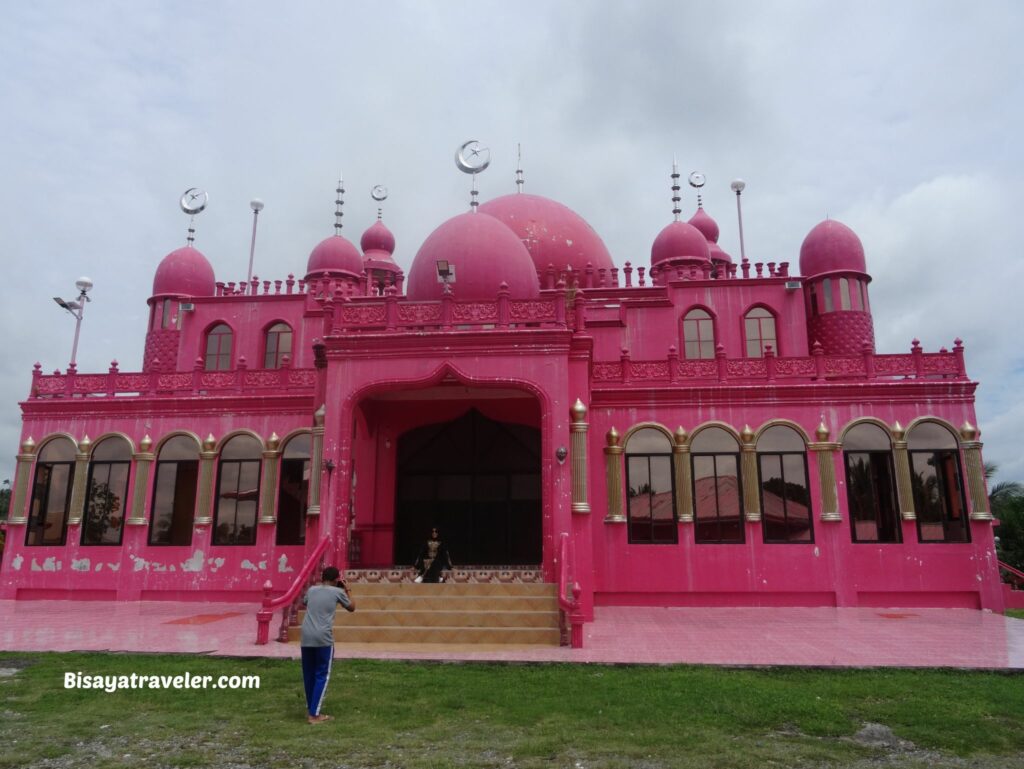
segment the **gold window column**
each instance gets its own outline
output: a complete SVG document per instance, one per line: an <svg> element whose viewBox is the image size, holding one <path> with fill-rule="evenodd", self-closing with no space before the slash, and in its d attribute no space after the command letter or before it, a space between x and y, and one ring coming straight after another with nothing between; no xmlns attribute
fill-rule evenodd
<svg viewBox="0 0 1024 769"><path fill-rule="evenodd" d="M281 454L279 450L280 437L273 431L271 435L265 442L265 449L262 453L262 469L259 523L272 524L276 522L275 507L279 461Z"/></svg>
<svg viewBox="0 0 1024 769"><path fill-rule="evenodd" d="M741 455L743 482L743 497L746 522L761 522L761 513L760 498L758 486L758 472L756 451L755 436L749 425L745 425L740 435L741 441Z"/></svg>
<svg viewBox="0 0 1024 769"><path fill-rule="evenodd" d="M672 449L673 457L673 468L676 480L676 517L679 522L692 523L694 519L694 511L692 477L692 470L690 458L689 436L683 427L679 426L675 432Z"/></svg>
<svg viewBox="0 0 1024 769"><path fill-rule="evenodd" d="M133 454L134 466L134 487L131 502L131 509L125 520L125 525L145 525L147 521L145 515L145 505L149 479L152 465L155 460L155 456L151 451L153 442L148 433L139 444L139 451Z"/></svg>
<svg viewBox="0 0 1024 769"><path fill-rule="evenodd" d="M587 410L582 400L578 399L569 411L572 421L570 427L571 436L572 464L572 502L571 509L573 513L584 514L590 513L590 507L587 500L587 434L589 426L585 421Z"/></svg>
<svg viewBox="0 0 1024 769"><path fill-rule="evenodd" d="M911 479L911 471L905 430L897 420L892 427L892 449L896 475L898 501L902 520L911 521L916 520Z"/></svg>
<svg viewBox="0 0 1024 769"><path fill-rule="evenodd" d="M78 445L75 461L71 497L68 520L68 525L81 524L85 502L86 487L88 478L88 469L91 445L91 441L86 434Z"/></svg>
<svg viewBox="0 0 1024 769"><path fill-rule="evenodd" d="M617 430L613 426L606 435L606 445L604 449L606 469L607 491L607 512L604 522L609 523L625 522L622 506L623 487L622 476L622 457L624 450L620 443L621 438Z"/></svg>
<svg viewBox="0 0 1024 769"><path fill-rule="evenodd" d="M194 525L208 525L212 523L212 498L216 451L216 440L211 432L203 442L200 454L200 473L197 508Z"/></svg>
<svg viewBox="0 0 1024 769"><path fill-rule="evenodd" d="M314 414L314 425L312 431L312 444L309 489L308 487L309 506L307 512L307 516L319 516L321 509L321 478L323 467L323 449L325 430L325 421L326 409L324 404Z"/></svg>
<svg viewBox="0 0 1024 769"><path fill-rule="evenodd" d="M966 465L967 480L971 503L970 519L980 521L992 521L993 517L989 507L989 502L985 487L984 468L981 455L982 443L977 440L978 434L977 428L965 421L960 430Z"/></svg>
<svg viewBox="0 0 1024 769"><path fill-rule="evenodd" d="M820 487L821 505L821 513L819 519L826 522L837 522L843 520L839 511L835 467L835 454L840 450L840 443L829 442L830 432L822 421L816 430L817 442L809 444L808 448L815 453Z"/></svg>
<svg viewBox="0 0 1024 769"><path fill-rule="evenodd" d="M20 525L27 524L28 520L25 512L31 475L36 454L36 444L30 435L21 445L21 451L17 456L14 486L8 521L8 525Z"/></svg>

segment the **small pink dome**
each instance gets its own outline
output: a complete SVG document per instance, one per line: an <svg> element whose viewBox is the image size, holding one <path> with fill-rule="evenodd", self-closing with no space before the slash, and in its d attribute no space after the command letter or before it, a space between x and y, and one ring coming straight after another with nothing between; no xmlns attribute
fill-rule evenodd
<svg viewBox="0 0 1024 769"><path fill-rule="evenodd" d="M388 228L378 219L373 225L364 232L360 242L361 248L364 253L371 251L383 251L389 254L393 254L395 247L395 238Z"/></svg>
<svg viewBox="0 0 1024 769"><path fill-rule="evenodd" d="M711 242L709 245L709 249L710 257L713 262L722 262L732 264L732 257L726 252L715 242Z"/></svg>
<svg viewBox="0 0 1024 769"><path fill-rule="evenodd" d="M651 263L652 267L667 261L710 261L710 253L707 239L702 232L690 224L680 221L672 221L658 235L651 248Z"/></svg>
<svg viewBox="0 0 1024 769"><path fill-rule="evenodd" d="M447 220L430 234L417 252L408 275L407 294L410 299L423 300L440 299L443 293L443 284L438 280L436 262L444 259L454 266L455 280L452 284L454 296L460 300L492 300L496 298L501 283L507 283L512 299L530 299L539 297L539 284L536 269L528 251L515 232L493 217L476 213L464 213Z"/></svg>
<svg viewBox="0 0 1024 769"><path fill-rule="evenodd" d="M201 252L189 245L178 249L165 256L159 264L154 277L152 295L201 296L213 296L215 292L215 273L209 262Z"/></svg>
<svg viewBox="0 0 1024 769"><path fill-rule="evenodd" d="M837 221L827 220L820 223L811 230L804 240L800 252L800 273L807 277L835 271L852 271L866 273L866 265L863 247L859 238L849 227Z"/></svg>
<svg viewBox="0 0 1024 769"><path fill-rule="evenodd" d="M689 223L700 231L710 243L717 243L720 235L719 227L716 221L706 213L706 211L700 206L694 216L690 218Z"/></svg>
<svg viewBox="0 0 1024 769"><path fill-rule="evenodd" d="M320 242L313 250L308 259L306 273L307 277L327 273L334 275L342 274L354 277L361 277L363 270L363 260L358 250L350 241L339 235L333 235Z"/></svg>
<svg viewBox="0 0 1024 769"><path fill-rule="evenodd" d="M614 264L611 256L601 238L585 220L569 208L553 200L538 195L514 193L488 201L479 207L479 212L496 218L512 230L526 246L537 269L543 271L550 265L561 271L571 266L574 271L584 271L589 263L595 270L612 268Z"/></svg>

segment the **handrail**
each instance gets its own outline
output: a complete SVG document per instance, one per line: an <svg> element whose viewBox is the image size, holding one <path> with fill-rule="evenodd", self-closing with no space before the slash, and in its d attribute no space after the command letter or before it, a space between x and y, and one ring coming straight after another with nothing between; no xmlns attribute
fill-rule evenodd
<svg viewBox="0 0 1024 769"><path fill-rule="evenodd" d="M560 536L558 571L558 601L562 619L562 626L568 620L570 631L569 645L573 648L583 648L583 616L580 606L579 598L581 593L581 588L578 581L573 580L571 590L572 596L570 600L569 595L570 567L570 552L569 535L563 532Z"/></svg>
<svg viewBox="0 0 1024 769"><path fill-rule="evenodd" d="M287 640L287 628L292 616L292 608L331 541L329 537L325 537L318 545L300 570L292 584L284 593L276 598L269 597L273 586L269 580L263 585L264 595L261 608L257 613L257 632L256 645L266 645L269 640L269 627L274 611L279 608L284 607L281 630L278 637L279 641Z"/></svg>
<svg viewBox="0 0 1024 769"><path fill-rule="evenodd" d="M997 561L999 567L1014 577L1017 581L1018 585L1024 586L1024 572L1023 572L1008 564L1002 561Z"/></svg>

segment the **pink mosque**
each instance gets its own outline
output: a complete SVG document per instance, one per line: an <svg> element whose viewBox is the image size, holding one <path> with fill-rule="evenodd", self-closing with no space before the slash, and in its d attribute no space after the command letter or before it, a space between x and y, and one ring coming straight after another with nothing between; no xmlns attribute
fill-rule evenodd
<svg viewBox="0 0 1024 769"><path fill-rule="evenodd" d="M384 576L413 562L432 525L439 526L455 563L454 581L480 570L574 587L571 604L580 622L591 620L595 605L956 607L1002 611L1003 603L970 379L960 339L937 351L876 352L864 247L855 232L833 219L810 227L799 251L764 264L730 256L719 245L719 224L699 205L688 222L679 215L678 174L674 174L675 215L651 240L649 264L617 264L594 229L562 203L521 191L495 198L441 223L418 248L407 275L394 260L396 239L379 216L356 245L336 231L312 248L302 278L224 282L192 241L155 263L143 364L133 370L31 372L1 573L0 599L235 601L282 595L317 562Z"/></svg>

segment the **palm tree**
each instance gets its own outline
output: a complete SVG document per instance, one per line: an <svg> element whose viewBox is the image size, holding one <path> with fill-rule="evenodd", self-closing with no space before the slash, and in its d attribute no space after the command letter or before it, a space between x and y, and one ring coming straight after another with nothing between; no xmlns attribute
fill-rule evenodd
<svg viewBox="0 0 1024 769"><path fill-rule="evenodd" d="M1024 484L1017 481L1000 481L989 487L989 496L990 508L995 517L999 517L998 513L1006 509L1014 502L1024 498ZM998 472L998 465L987 461L984 465L984 475L987 482Z"/></svg>

